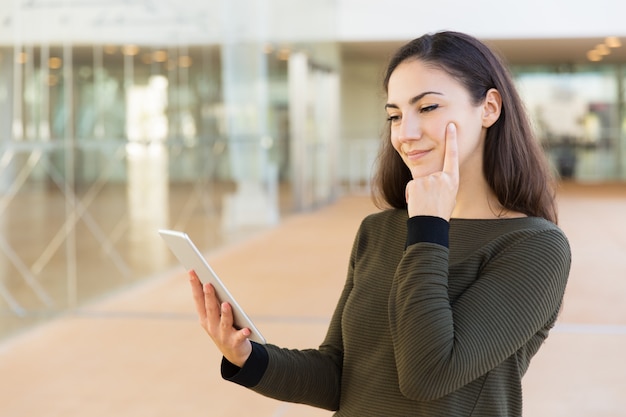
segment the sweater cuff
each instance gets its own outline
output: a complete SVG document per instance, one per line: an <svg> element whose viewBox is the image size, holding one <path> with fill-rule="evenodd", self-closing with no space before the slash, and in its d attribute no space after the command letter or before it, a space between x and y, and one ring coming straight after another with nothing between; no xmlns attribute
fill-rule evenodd
<svg viewBox="0 0 626 417"><path fill-rule="evenodd" d="M267 351L264 346L252 341L252 352L242 368L231 363L226 358L222 358L221 369L221 374L224 379L249 388L256 386L260 381L266 370L269 362L269 357Z"/></svg>
<svg viewBox="0 0 626 417"><path fill-rule="evenodd" d="M447 248L449 247L449 222L440 217L430 216L415 216L407 219L407 235L406 248L416 243L425 242L438 244Z"/></svg>

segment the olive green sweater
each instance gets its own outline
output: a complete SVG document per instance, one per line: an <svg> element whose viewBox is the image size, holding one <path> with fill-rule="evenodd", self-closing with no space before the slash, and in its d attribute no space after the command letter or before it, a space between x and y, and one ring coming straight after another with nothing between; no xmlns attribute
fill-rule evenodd
<svg viewBox="0 0 626 417"><path fill-rule="evenodd" d="M253 353L242 369L222 360L222 376L264 395L286 401L302 403L337 411L335 416L364 417L368 416L491 417L521 416L522 410L521 378L557 318L570 268L570 248L565 235L554 224L539 218L484 220L452 219L450 223L438 218L422 216L407 220L406 211L390 210L368 216L362 223L354 243L346 282L330 324L326 338L317 350L290 350L271 345L253 344Z"/></svg>

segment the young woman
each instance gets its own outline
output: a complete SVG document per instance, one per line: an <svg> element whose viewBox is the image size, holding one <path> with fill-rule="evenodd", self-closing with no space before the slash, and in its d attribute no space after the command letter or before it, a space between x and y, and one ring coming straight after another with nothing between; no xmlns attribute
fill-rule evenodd
<svg viewBox="0 0 626 417"><path fill-rule="evenodd" d="M381 148L374 192L382 211L365 218L356 236L350 259L348 276L325 339L317 350L289 350L248 341L249 329L234 330L230 305L219 303L210 284L203 287L192 272L189 279L202 325L223 353L222 377L274 398L336 410L336 416L469 416L490 417L519 416L522 412L521 379L558 316L570 268L570 251L567 239L558 227L551 174L543 154L534 137L509 73L490 49L471 36L454 32L442 32L414 39L398 51L389 64L385 80L389 126Z"/></svg>

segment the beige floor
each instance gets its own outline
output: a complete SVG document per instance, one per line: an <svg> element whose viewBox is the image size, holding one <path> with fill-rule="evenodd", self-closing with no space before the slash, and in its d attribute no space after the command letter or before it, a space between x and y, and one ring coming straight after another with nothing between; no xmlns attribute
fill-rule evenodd
<svg viewBox="0 0 626 417"><path fill-rule="evenodd" d="M184 272L177 266L121 292L0 343L0 417L200 416L237 417L246 415L282 417L331 416L330 412L268 400L218 378L219 356L196 322ZM535 359L525 380L525 417L620 417L626 415L626 306L626 220L626 185L590 187L567 185L561 192L561 224L571 240L574 258L564 308L557 327ZM345 197L327 208L287 218L280 226L243 242L208 254L210 260L272 343L294 348L316 346L324 335L326 324L343 283L351 242L361 217L374 210L367 197Z"/></svg>

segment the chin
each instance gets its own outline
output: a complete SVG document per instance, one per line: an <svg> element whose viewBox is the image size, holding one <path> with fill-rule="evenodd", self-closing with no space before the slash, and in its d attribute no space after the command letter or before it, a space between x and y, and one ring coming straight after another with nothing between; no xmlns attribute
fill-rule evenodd
<svg viewBox="0 0 626 417"><path fill-rule="evenodd" d="M413 167L409 166L410 171L416 176L414 177L422 178L420 177L425 177L433 174L442 170L442 168L417 167Z"/></svg>

